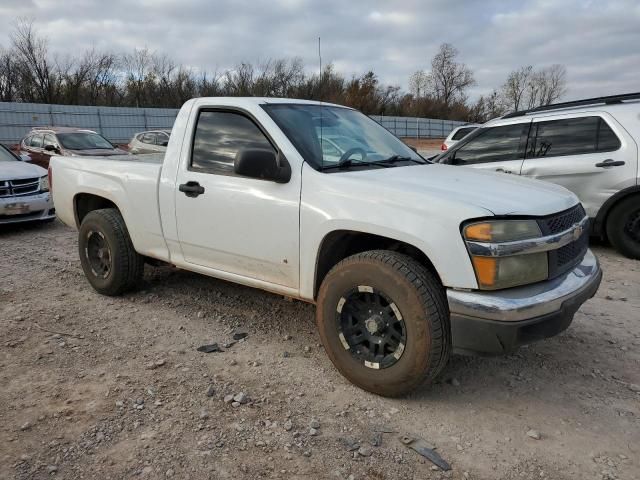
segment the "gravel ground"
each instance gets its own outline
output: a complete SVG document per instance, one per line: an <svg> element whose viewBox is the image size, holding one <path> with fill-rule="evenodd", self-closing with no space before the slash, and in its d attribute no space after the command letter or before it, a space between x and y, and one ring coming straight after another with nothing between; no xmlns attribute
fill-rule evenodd
<svg viewBox="0 0 640 480"><path fill-rule="evenodd" d="M357 479L639 479L640 472L640 262L626 260L606 246L595 246L606 275L598 295L583 306L571 327L560 336L519 350L513 355L494 358L453 357L439 381L404 399L385 399L361 391L344 380L332 366L318 343L312 305L167 267L146 269L144 289L118 298L101 297L87 285L79 265L75 232L58 223L0 228L0 327L3 333L0 350L0 479L177 478L211 479L300 478ZM419 437L435 447L453 468L443 472L398 441L401 434ZM232 333L247 332L245 339L209 354L195 350L203 344L232 342Z"/></svg>

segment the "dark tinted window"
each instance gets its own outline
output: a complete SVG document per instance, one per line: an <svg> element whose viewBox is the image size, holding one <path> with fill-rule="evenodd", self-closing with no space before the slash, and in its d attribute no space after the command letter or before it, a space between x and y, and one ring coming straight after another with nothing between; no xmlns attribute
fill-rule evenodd
<svg viewBox="0 0 640 480"><path fill-rule="evenodd" d="M234 161L238 151L246 148L273 149L271 144L255 123L248 118L240 114L231 112L220 112L204 111L199 114L194 139L191 164L192 168L218 174L233 174Z"/></svg>
<svg viewBox="0 0 640 480"><path fill-rule="evenodd" d="M601 117L595 116L540 122L533 126L531 136L527 150L527 157L546 157L583 154L616 150L621 147L620 141L608 124Z"/></svg>
<svg viewBox="0 0 640 480"><path fill-rule="evenodd" d="M452 136L452 140L459 140L463 138L477 127L467 127L465 128L461 128Z"/></svg>
<svg viewBox="0 0 640 480"><path fill-rule="evenodd" d="M523 158L523 151L520 147L523 134L526 134L529 124L519 124L485 128L473 135L476 135L462 146L453 152L456 164L469 164L513 160Z"/></svg>
<svg viewBox="0 0 640 480"><path fill-rule="evenodd" d="M598 139L596 149L601 152L606 151L611 151L616 150L620 148L621 144L620 140L606 122L601 117L599 123Z"/></svg>
<svg viewBox="0 0 640 480"><path fill-rule="evenodd" d="M537 123L533 125L532 134L527 151L527 157L548 157L592 153L596 152L596 145L599 117L585 117L577 118L556 120Z"/></svg>

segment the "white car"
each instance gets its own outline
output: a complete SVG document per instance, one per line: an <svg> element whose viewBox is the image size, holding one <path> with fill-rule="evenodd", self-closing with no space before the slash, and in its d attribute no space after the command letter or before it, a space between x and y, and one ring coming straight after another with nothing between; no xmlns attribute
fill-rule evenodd
<svg viewBox="0 0 640 480"><path fill-rule="evenodd" d="M454 128L449 134L444 141L441 146L441 150L444 151L448 150L450 148L476 129L482 125L479 124L465 124L465 125Z"/></svg>
<svg viewBox="0 0 640 480"><path fill-rule="evenodd" d="M486 123L450 150L434 159L441 163L466 166L553 182L563 186L574 192L582 202L591 221L591 231L595 235L607 238L619 252L630 258L640 259L640 189L638 169L638 150L640 143L640 93L635 93L567 102L509 114Z"/></svg>
<svg viewBox="0 0 640 480"><path fill-rule="evenodd" d="M557 334L568 327L578 307L596 292L602 275L596 258L587 248L584 229L587 219L576 196L560 186L530 180L429 163L384 128L355 109L325 103L285 99L220 97L191 99L180 109L164 159L106 160L56 156L52 160L52 188L60 220L78 230L80 262L91 287L104 295L116 295L137 286L147 259L315 303L321 341L334 364L349 380L369 391L392 396L401 395L439 374L452 351L492 353L511 351L519 345ZM339 155L324 155L320 140L335 134L357 139L357 144ZM558 252L572 249L560 259Z"/></svg>
<svg viewBox="0 0 640 480"><path fill-rule="evenodd" d="M134 154L151 153L165 153L170 138L171 130L153 130L138 133L134 135L132 139L129 143L129 152Z"/></svg>
<svg viewBox="0 0 640 480"><path fill-rule="evenodd" d="M55 209L49 191L49 184L46 170L36 165L23 161L5 147L0 145L0 224L17 223L31 221L51 221L55 219Z"/></svg>

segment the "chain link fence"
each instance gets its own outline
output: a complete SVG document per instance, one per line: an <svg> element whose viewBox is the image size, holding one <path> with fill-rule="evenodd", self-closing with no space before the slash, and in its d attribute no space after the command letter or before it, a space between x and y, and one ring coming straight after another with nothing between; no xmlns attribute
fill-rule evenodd
<svg viewBox="0 0 640 480"><path fill-rule="evenodd" d="M89 129L97 131L113 143L120 144L129 142L135 133L155 129L171 129L179 109L111 107L82 106L0 102L0 142L6 145L17 144L33 126L65 126ZM414 117L403 117L372 115L371 117L399 137L424 138L445 138L454 127L464 124L464 122Z"/></svg>

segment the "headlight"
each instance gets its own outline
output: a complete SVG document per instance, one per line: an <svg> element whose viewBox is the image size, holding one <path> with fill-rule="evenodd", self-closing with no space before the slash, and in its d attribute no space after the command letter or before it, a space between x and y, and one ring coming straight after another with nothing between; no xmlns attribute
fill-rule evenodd
<svg viewBox="0 0 640 480"><path fill-rule="evenodd" d="M40 190L41 192L45 192L49 191L49 183L48 176L44 176L40 178Z"/></svg>
<svg viewBox="0 0 640 480"><path fill-rule="evenodd" d="M535 238L540 238L542 234L537 222L533 220L503 220L501 221L488 221L473 223L464 227L463 234L468 247L479 287L486 290L492 290L501 289L543 281L548 278L548 260L546 252L501 256L495 247L502 243L522 241Z"/></svg>
<svg viewBox="0 0 640 480"><path fill-rule="evenodd" d="M508 220L504 221L481 222L471 224L465 227L464 231L464 235L467 240L471 240L485 242L506 242L541 237L541 231L536 221L532 220Z"/></svg>

